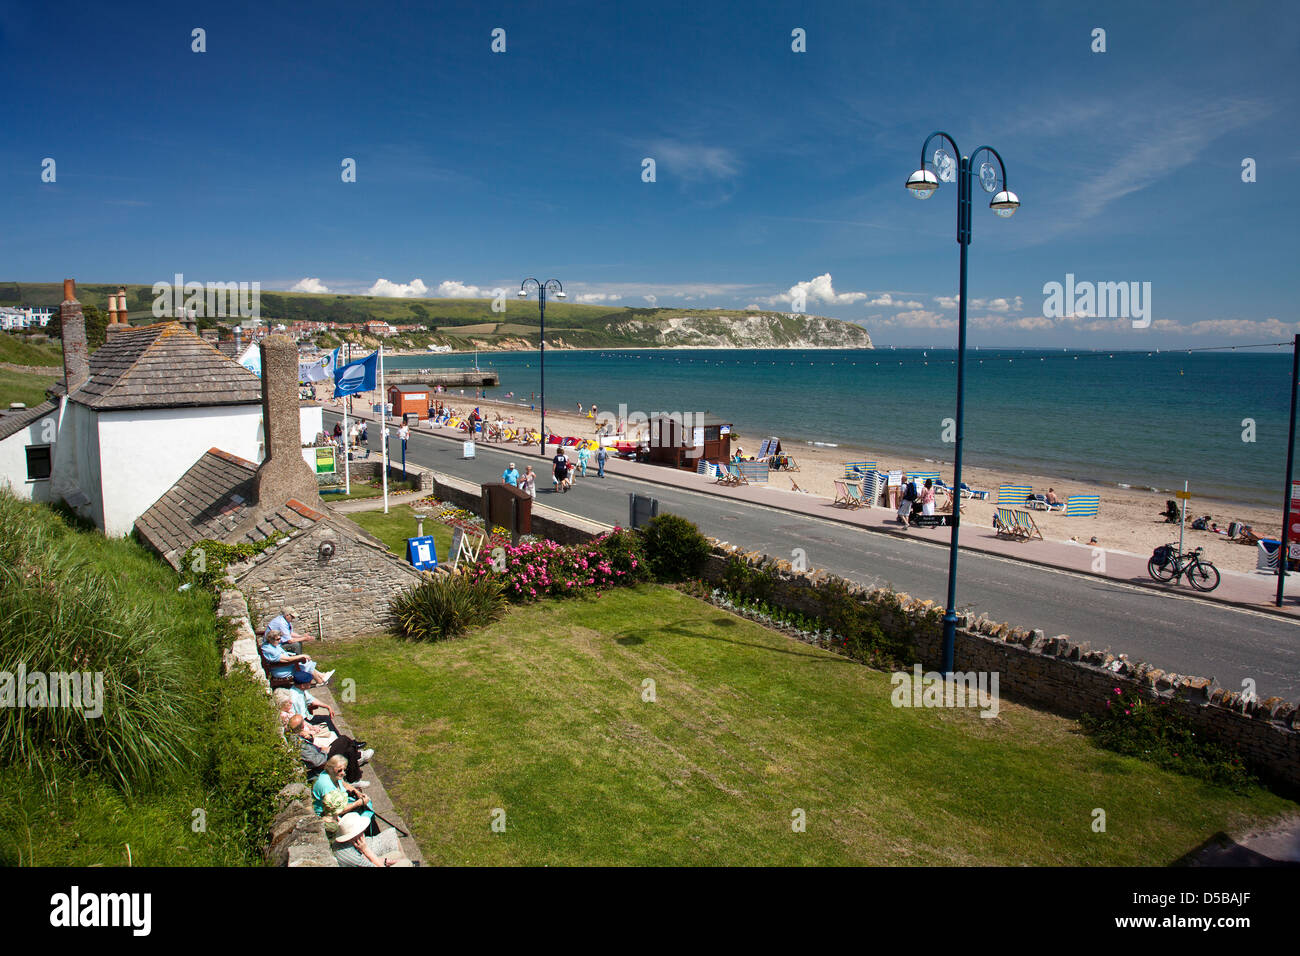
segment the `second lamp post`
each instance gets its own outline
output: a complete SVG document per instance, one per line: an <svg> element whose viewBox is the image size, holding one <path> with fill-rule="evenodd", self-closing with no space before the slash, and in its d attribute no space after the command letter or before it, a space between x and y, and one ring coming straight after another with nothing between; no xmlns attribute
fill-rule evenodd
<svg viewBox="0 0 1300 956"><path fill-rule="evenodd" d="M538 295L540 323L539 346L541 426L540 447L541 456L545 457L547 452L547 433L545 427L545 385L544 370L545 348L545 305L548 292L552 292L557 299L567 298L559 279L550 279L543 283L531 277L524 280L518 293L519 298L526 298L532 289L536 288Z"/></svg>
<svg viewBox="0 0 1300 956"><path fill-rule="evenodd" d="M964 412L964 387L967 317L967 252L971 239L971 215L974 169L973 158L985 151L998 162L996 168L986 160L980 164L978 174L980 185L988 193L993 194L990 206L999 217L1007 218L1014 214L1020 203L1017 196L1007 189L1005 169L1002 159L996 150L988 146L980 146L969 157L962 154L952 137L939 130L928 137L921 150L921 167L908 178L906 187L917 199L928 199L941 182L958 182L957 240L960 246L959 312L953 501L948 578L941 671L950 675L954 668L956 620L956 582L961 504ZM936 138L942 139L952 149L951 154L941 145L928 160L927 151Z"/></svg>

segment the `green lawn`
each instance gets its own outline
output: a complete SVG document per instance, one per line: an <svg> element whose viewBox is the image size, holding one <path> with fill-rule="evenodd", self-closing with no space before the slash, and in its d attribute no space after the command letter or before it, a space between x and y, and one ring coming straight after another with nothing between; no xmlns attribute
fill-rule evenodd
<svg viewBox="0 0 1300 956"><path fill-rule="evenodd" d="M327 502L334 502L381 497L383 489L381 485L357 480L350 482L351 489L350 493L337 493L323 494L322 498ZM416 483L412 481L397 481L389 483L389 495L416 490Z"/></svg>
<svg viewBox="0 0 1300 956"><path fill-rule="evenodd" d="M8 408L10 403L20 402L32 407L46 400L46 389L60 376L52 370L50 374L26 373L0 368L0 408Z"/></svg>
<svg viewBox="0 0 1300 956"><path fill-rule="evenodd" d="M646 586L593 598L515 608L498 624L455 641L423 646L380 635L322 649L323 663L356 682L358 700L345 709L357 733L377 749L376 766L431 863L485 865L675 864L1160 865L1174 861L1215 833L1296 809L1296 805L1259 788L1243 796L1094 748L1072 721L1003 702L999 719L982 719L973 711L893 708L889 676L792 640L665 588ZM506 811L506 832L494 833L490 825L495 808ZM1093 808L1106 811L1106 833L1092 832ZM656 702L642 701L645 679L655 681ZM793 832L792 813L806 813L806 832Z"/></svg>
<svg viewBox="0 0 1300 956"><path fill-rule="evenodd" d="M391 507L387 516L381 510L350 513L348 517L381 540L394 553L405 560L407 538L415 536L417 532L417 519L411 504ZM439 563L449 560L449 552L453 533L448 526L427 518L424 522L424 534L434 536Z"/></svg>

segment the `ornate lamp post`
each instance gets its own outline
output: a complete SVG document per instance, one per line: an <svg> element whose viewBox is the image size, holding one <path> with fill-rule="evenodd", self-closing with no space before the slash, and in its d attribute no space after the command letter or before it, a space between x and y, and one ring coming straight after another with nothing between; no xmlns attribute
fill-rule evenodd
<svg viewBox="0 0 1300 956"><path fill-rule="evenodd" d="M545 458L547 451L546 443L547 435L545 427L545 384L544 369L545 347L545 309L547 293L551 291L557 299L565 299L566 295L559 280L551 279L543 283L531 277L524 280L518 293L519 298L527 298L532 288L536 290L538 295L540 324L539 347L541 422L540 449L541 455Z"/></svg>
<svg viewBox="0 0 1300 956"><path fill-rule="evenodd" d="M967 253L971 238L971 213L975 171L973 159L983 151L996 160L996 167L986 159L977 167L979 183L986 193L993 194L989 205L999 217L1007 218L1014 214L1021 201L1007 188L1004 163L998 152L990 146L980 146L969 157L962 154L952 137L940 130L927 137L921 151L921 167L907 178L906 187L917 199L928 199L942 182L958 182L957 239L960 246L959 319L957 371L957 399L954 470L954 502L951 531L946 612L944 618L942 673L951 674L954 668L956 616L956 583L961 500L964 405L964 387L967 320ZM951 152L942 145L926 160L930 145L936 138L942 139Z"/></svg>

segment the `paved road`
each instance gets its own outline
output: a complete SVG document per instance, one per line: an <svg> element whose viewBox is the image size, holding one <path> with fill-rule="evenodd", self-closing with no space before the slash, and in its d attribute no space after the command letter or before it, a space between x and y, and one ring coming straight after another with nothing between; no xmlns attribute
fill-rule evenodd
<svg viewBox="0 0 1300 956"><path fill-rule="evenodd" d="M1215 678L1224 688L1240 689L1244 678L1254 679L1258 695L1300 700L1300 624L1274 617L973 552L962 552L957 599L961 608L1021 626L1043 628L1049 636L1063 633L1178 673ZM657 497L661 508L690 518L707 534L750 550L788 557L795 548L804 548L809 563L869 586L888 586L941 604L945 603L948 548L710 495L617 477L580 480L568 494L551 493L549 462L515 449L479 444L477 460L461 460L461 442L414 431L407 448L410 461L475 482L498 481L507 460L515 460L521 472L527 462L539 473L539 503L608 524L628 523L628 492L635 490ZM378 451L378 427L370 428L370 444ZM400 463L400 445L394 437L390 454ZM329 425L338 417L326 410Z"/></svg>

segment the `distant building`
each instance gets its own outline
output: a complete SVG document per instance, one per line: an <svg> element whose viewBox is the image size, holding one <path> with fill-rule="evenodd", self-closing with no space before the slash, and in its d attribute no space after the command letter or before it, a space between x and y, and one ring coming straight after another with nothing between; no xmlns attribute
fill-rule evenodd
<svg viewBox="0 0 1300 956"><path fill-rule="evenodd" d="M383 337L387 337L393 335L395 331L387 322L371 320L364 323L364 329L367 334Z"/></svg>
<svg viewBox="0 0 1300 956"><path fill-rule="evenodd" d="M388 401L392 406L392 415L399 418L409 413L414 413L422 420L428 417L428 413L430 390L427 385L395 385L388 386Z"/></svg>
<svg viewBox="0 0 1300 956"><path fill-rule="evenodd" d="M48 307L0 307L0 330L9 331L30 330L34 328L43 328L48 326L53 316L53 310Z"/></svg>

